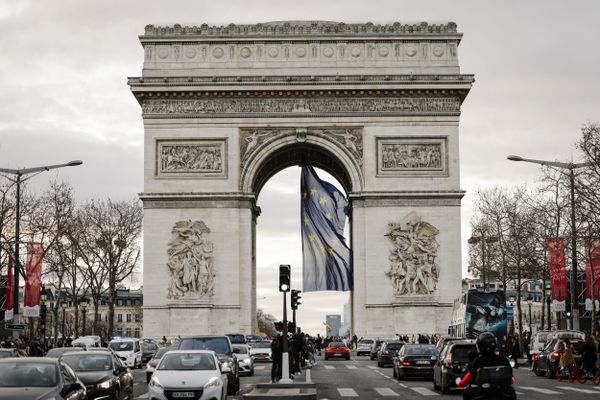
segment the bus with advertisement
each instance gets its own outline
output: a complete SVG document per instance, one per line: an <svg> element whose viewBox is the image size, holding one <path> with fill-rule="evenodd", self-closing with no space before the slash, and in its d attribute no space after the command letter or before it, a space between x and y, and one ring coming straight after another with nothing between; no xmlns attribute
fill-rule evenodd
<svg viewBox="0 0 600 400"><path fill-rule="evenodd" d="M480 333L487 332L492 332L497 338L499 344L507 333L507 324L508 320L507 315L506 296L503 291L484 291L473 289L464 292L455 300L451 319L451 323L448 332L451 337L464 337L470 339L476 339Z"/></svg>

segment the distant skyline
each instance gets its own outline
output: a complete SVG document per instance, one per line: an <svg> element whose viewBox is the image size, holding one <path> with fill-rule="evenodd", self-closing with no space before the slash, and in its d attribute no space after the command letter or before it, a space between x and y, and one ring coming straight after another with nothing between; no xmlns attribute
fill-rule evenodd
<svg viewBox="0 0 600 400"><path fill-rule="evenodd" d="M91 197L134 198L143 190L143 124L140 107L127 86L127 77L142 75L143 52L138 37L147 25L185 25L247 23L288 20L322 20L346 22L401 23L453 21L464 35L457 51L462 74L475 74L476 81L461 110L460 129L461 188L466 190L462 210L462 266L466 275L467 241L475 190L493 185L530 185L542 176L536 166L506 161L507 154L562 161L579 160L573 145L579 139L581 126L587 121L600 121L600 88L598 40L600 36L600 2L593 0L470 1L466 0L377 1L371 2L350 0L260 1L227 0L222 2L195 0L171 2L155 0L133 1L101 0L0 1L0 31L2 54L0 66L0 166L8 169L83 160L83 166L45 173L31 180L28 190L43 190L53 178L69 180L81 202ZM258 221L258 305L278 318L281 314L279 293L275 293L276 267L281 263L293 264L292 283L300 287L299 169L295 167L280 172L269 181L258 197L263 212ZM298 321L311 333L324 333L325 314L341 314L349 293L304 293Z"/></svg>

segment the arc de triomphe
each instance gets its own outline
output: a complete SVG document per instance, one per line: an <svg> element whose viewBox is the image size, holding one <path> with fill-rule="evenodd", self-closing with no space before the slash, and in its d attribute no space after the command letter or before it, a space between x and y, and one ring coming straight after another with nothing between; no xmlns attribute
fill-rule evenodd
<svg viewBox="0 0 600 400"><path fill-rule="evenodd" d="M144 205L144 334L152 336L234 332L252 333L255 325L256 295L256 199L264 183L280 169L299 164L302 156L336 177L347 191L351 204L351 244L354 255L353 325L357 336L389 336L395 333L444 332L449 323L453 299L460 293L461 277L459 154L459 110L474 81L473 75L460 74L457 51L461 36L455 24L350 24L315 21L295 21L251 25L146 27L140 39L145 52L142 76L128 79L132 91L141 106L145 131L144 192L140 195Z"/></svg>

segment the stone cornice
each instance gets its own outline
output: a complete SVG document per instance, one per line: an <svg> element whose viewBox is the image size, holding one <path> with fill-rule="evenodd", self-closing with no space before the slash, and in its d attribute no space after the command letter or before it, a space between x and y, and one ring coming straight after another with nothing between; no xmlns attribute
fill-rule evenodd
<svg viewBox="0 0 600 400"><path fill-rule="evenodd" d="M449 190L445 191L373 191L353 192L348 194L349 200L374 199L382 199L386 198L390 199L405 198L420 199L433 198L433 197L437 198L460 199L465 195L466 191L462 190Z"/></svg>
<svg viewBox="0 0 600 400"><path fill-rule="evenodd" d="M348 24L341 22L315 21L282 21L245 25L230 24L226 26L211 26L204 24L197 26L184 26L177 24L170 26L161 26L147 25L141 39L149 39L155 37L175 37L179 38L194 37L217 38L248 37L300 37L304 38L319 37L336 37L373 36L382 37L450 35L459 36L456 23L452 22L440 24L432 24L425 22L410 24L403 24L398 22L383 25L370 23L364 23Z"/></svg>

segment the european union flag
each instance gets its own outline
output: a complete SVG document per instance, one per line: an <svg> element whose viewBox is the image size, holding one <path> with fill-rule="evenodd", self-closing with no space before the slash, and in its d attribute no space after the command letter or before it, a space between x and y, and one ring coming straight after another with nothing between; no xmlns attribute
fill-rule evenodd
<svg viewBox="0 0 600 400"><path fill-rule="evenodd" d="M302 164L301 183L301 209L303 248L303 291L347 291L353 289L353 271L351 250L345 244L343 234L348 208L348 202L342 193L331 184L320 179L313 168L306 162Z"/></svg>

